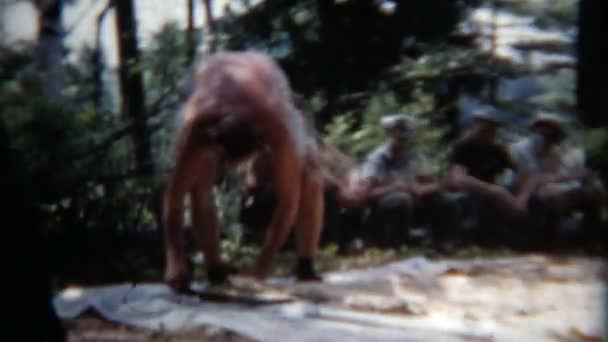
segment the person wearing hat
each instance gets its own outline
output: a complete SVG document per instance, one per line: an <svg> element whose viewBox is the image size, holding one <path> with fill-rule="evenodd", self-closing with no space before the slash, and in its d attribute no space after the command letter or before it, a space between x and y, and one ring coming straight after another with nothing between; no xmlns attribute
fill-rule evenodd
<svg viewBox="0 0 608 342"><path fill-rule="evenodd" d="M590 170L585 167L584 156L582 149L574 147L568 140L568 136L563 119L555 115L542 113L531 122L530 127L531 134L510 146L511 154L516 166L517 174L516 190L528 197L527 208L529 212L531 222L541 234L548 229L552 230L567 218L577 211L582 212L585 220L591 222L597 219L605 194L603 187L599 181ZM547 237L542 235L543 241Z"/></svg>
<svg viewBox="0 0 608 342"><path fill-rule="evenodd" d="M502 125L502 121L493 107L484 105L473 111L470 127L464 132L462 137L454 143L448 156L448 167L444 181L444 185L447 190L461 192L463 199L460 203L464 217L460 220L466 229L474 233L475 238L480 238L484 242L489 242L497 237L497 232L489 227L500 228L500 223L509 221L501 218L506 212L503 207L511 208L513 201L511 195L498 181L500 175L512 168L513 164L506 146L499 139L498 133Z"/></svg>
<svg viewBox="0 0 608 342"><path fill-rule="evenodd" d="M405 175L410 176L412 169L415 165L413 161L414 153L409 143L412 132L413 125L410 118L405 115L396 114L385 116L381 119L380 123L387 133L388 138L386 142L379 146L368 155L361 169L361 177L368 183L371 189L385 183L390 183L395 180L402 179Z"/></svg>
<svg viewBox="0 0 608 342"><path fill-rule="evenodd" d="M512 163L506 146L501 143L498 138L498 133L502 123L498 116L496 110L488 106L483 106L474 111L472 117L472 122L470 128L465 132L463 137L454 144L448 158L451 169L456 168L463 168L469 176L473 177L487 183L495 183L499 175L507 169L511 167Z"/></svg>
<svg viewBox="0 0 608 342"><path fill-rule="evenodd" d="M577 173L582 171L582 160L580 160L580 155L575 159L572 158L572 149L568 150L567 146L563 143L566 139L567 135L562 120L557 116L550 114L541 114L533 119L529 127L531 134L518 141L510 146L510 152L517 165L519 177L527 177L531 174L569 174L573 172Z"/></svg>
<svg viewBox="0 0 608 342"><path fill-rule="evenodd" d="M349 221L364 221L362 225L366 230L361 234L366 236L371 233L370 238L381 245L394 245L404 242L406 237L406 226L412 222L412 214L415 197L426 191L433 191L436 187L417 184L415 178L417 171L416 154L411 144L413 133L413 121L405 114L395 114L382 117L380 123L387 133L387 140L368 154L363 163L349 172L345 186L340 190L339 202L351 216L358 217Z"/></svg>

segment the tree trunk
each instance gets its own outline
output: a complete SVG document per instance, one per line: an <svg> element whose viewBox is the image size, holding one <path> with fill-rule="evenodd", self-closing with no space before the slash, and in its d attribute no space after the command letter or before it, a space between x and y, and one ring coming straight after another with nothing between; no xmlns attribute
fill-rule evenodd
<svg viewBox="0 0 608 342"><path fill-rule="evenodd" d="M97 114L101 114L101 107L103 96L103 82L102 78L104 67L103 51L101 45L101 26L105 17L113 6L113 1L110 0L106 5L102 11L97 17L96 22L95 41L95 45L92 57L93 71L93 95L94 107Z"/></svg>
<svg viewBox="0 0 608 342"><path fill-rule="evenodd" d="M146 120L145 105L143 86L143 77L141 71L133 68L140 63L140 55L138 44L134 5L133 0L121 0L115 2L117 30L119 43L119 72L121 95L121 112L124 117L133 120L135 125L133 137L137 170L143 174L151 173L153 169L151 154L151 144Z"/></svg>
<svg viewBox="0 0 608 342"><path fill-rule="evenodd" d="M63 47L63 29L62 20L63 0L36 0L35 4L39 12L38 20L39 28L38 35L37 58L37 65L42 77L42 93L47 97L57 101L61 101L61 94L63 87L63 74L62 69Z"/></svg>
<svg viewBox="0 0 608 342"><path fill-rule="evenodd" d="M606 36L608 32L608 3L604 0L581 0L579 4L579 26L578 49L578 77L577 92L579 113L583 122L592 127L608 126L608 116L605 109L605 98L608 93L608 44L608 40Z"/></svg>
<svg viewBox="0 0 608 342"><path fill-rule="evenodd" d="M216 24L213 16L212 9L212 0L203 0L203 4L205 9L205 16L207 24L208 31L206 35L207 42L205 51L210 53L216 51L216 39L215 35L216 31Z"/></svg>
<svg viewBox="0 0 608 342"><path fill-rule="evenodd" d="M212 4L211 0L203 0L204 7L205 9L205 13L207 24L207 25L212 33L215 31L215 24L212 11Z"/></svg>
<svg viewBox="0 0 608 342"><path fill-rule="evenodd" d="M196 51L196 43L194 27L194 0L187 0L187 27L186 31L187 47L188 62L190 63L194 58Z"/></svg>

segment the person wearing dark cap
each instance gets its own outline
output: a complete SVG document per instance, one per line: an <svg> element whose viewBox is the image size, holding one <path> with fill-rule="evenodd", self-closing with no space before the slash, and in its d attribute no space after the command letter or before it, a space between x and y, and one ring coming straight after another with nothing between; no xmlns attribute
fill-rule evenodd
<svg viewBox="0 0 608 342"><path fill-rule="evenodd" d="M472 229L476 236L486 242L485 237L496 237L496 232L489 227L498 228L497 219L502 212L501 207L505 199L511 200L510 195L498 182L498 177L513 166L507 147L499 141L498 136L502 123L497 111L493 107L484 105L475 110L472 114L472 122L470 127L459 140L455 142L448 156L448 168L445 180L446 189L463 191L467 194L462 205L468 209L468 222L473 222L472 226L467 228Z"/></svg>
<svg viewBox="0 0 608 342"><path fill-rule="evenodd" d="M473 112L472 124L469 130L465 132L464 137L459 140L454 144L448 159L451 166L456 167L464 168L469 176L476 178L487 183L495 183L498 176L512 165L508 150L498 139L498 132L503 122L498 117L498 113L491 107L484 106Z"/></svg>
<svg viewBox="0 0 608 342"><path fill-rule="evenodd" d="M415 183L416 169L416 154L411 144L413 125L412 121L407 115L397 114L383 117L380 123L387 133L388 137L387 141L372 151L361 165L351 171L345 186L340 191L339 202L350 210L361 214L366 207L370 210L365 224L366 230L363 234L368 235L382 245L393 245L405 242L407 225L412 222L412 213L414 197L418 194L425 191L424 185Z"/></svg>
<svg viewBox="0 0 608 342"><path fill-rule="evenodd" d="M593 222L598 216L605 196L605 192L599 180L590 170L585 167L583 149L575 148L569 141L563 118L550 114L541 114L534 119L530 125L531 135L511 145L511 155L516 164L517 174L516 191L523 192L529 192L529 200L527 204L531 222L546 240L546 230L553 230L562 222L576 212L582 212L587 223Z"/></svg>
<svg viewBox="0 0 608 342"><path fill-rule="evenodd" d="M510 152L517 165L519 177L524 178L531 176L533 174L568 174L581 172L583 168L581 155L576 156L568 153L575 152L562 143L566 140L567 136L562 120L558 117L550 114L542 114L532 120L530 127L530 135L518 141L510 146Z"/></svg>

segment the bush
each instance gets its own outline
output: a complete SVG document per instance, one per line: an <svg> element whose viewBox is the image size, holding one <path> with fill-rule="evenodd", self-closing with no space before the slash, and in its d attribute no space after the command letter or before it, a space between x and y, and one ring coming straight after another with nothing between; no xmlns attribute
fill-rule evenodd
<svg viewBox="0 0 608 342"><path fill-rule="evenodd" d="M418 101L405 104L400 102L395 93L388 91L379 91L372 97L367 106L362 112L358 122L353 114L337 115L326 127L325 142L340 149L342 152L361 160L373 149L384 141L385 137L384 129L380 125L380 120L383 115L398 113L407 113L413 119L414 127L414 140L415 147L421 157L419 166L422 173L430 176L437 175L444 162L446 153L441 141L445 130L431 123L429 111L434 108L433 96L417 88L411 96Z"/></svg>

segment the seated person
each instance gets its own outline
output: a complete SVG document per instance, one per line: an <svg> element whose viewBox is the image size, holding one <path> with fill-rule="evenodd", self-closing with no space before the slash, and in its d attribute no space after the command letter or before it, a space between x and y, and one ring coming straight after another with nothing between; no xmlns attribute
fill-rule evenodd
<svg viewBox="0 0 608 342"><path fill-rule="evenodd" d="M412 132L412 122L406 115L392 115L382 118L381 125L388 131L388 140L370 153L360 167L351 170L345 183L340 188L337 198L339 204L346 208L346 215L355 216L354 223L358 220L366 221L365 226L370 228L364 233L381 245L395 245L405 241L406 233L405 227L412 223L414 199L437 189L436 185L419 184L414 182L416 174L416 155L410 143ZM352 229L351 226L343 229Z"/></svg>
<svg viewBox="0 0 608 342"><path fill-rule="evenodd" d="M583 213L587 222L592 222L597 219L605 196L601 183L584 165L584 153L579 149L575 149L567 140L567 134L560 119L554 115L544 114L535 119L531 126L531 135L511 145L511 152L517 168L517 178L516 187L522 188L531 183L535 185L530 192L530 199L528 207L532 221L538 228L544 227L553 230L559 222L575 212L579 211Z"/></svg>
<svg viewBox="0 0 608 342"><path fill-rule="evenodd" d="M489 106L482 106L473 112L471 127L465 132L464 136L455 143L448 157L449 164L445 181L446 188L453 190L461 190L467 192L466 203L471 211L473 226L464 228L482 228L476 234L483 232L491 235L495 233L485 226L496 227L496 221L505 221L497 218L511 212L502 209L509 208L514 198L507 190L498 184L498 177L513 166L507 147L498 140L498 133L502 123L496 110ZM505 197L510 203L505 205Z"/></svg>

